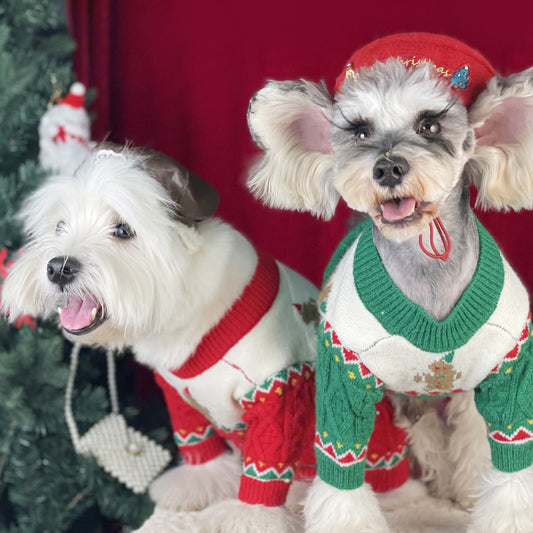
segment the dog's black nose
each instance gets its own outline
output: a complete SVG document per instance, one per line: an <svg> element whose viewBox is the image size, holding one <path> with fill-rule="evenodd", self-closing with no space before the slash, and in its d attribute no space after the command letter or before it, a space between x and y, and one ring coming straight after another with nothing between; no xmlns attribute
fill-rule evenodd
<svg viewBox="0 0 533 533"><path fill-rule="evenodd" d="M410 168L406 159L400 156L391 156L389 157L382 157L376 162L373 171L373 177L380 185L392 188L401 183L404 177L408 174Z"/></svg>
<svg viewBox="0 0 533 533"><path fill-rule="evenodd" d="M76 275L81 270L81 265L79 261L72 257L58 256L50 260L47 265L47 274L48 278L52 283L56 283L62 287L73 281Z"/></svg>

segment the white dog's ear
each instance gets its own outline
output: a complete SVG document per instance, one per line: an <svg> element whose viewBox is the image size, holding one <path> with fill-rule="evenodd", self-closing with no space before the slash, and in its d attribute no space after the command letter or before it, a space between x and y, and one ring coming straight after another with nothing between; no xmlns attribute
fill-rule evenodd
<svg viewBox="0 0 533 533"><path fill-rule="evenodd" d="M268 205L280 208L309 212L327 219L332 217L339 198L331 179L335 164L330 141L330 133L332 109L332 100L324 84L316 84L304 80L283 82L271 81L252 98L248 112L248 123L253 139L266 153L251 170L248 180L248 186L254 195Z"/></svg>
<svg viewBox="0 0 533 533"><path fill-rule="evenodd" d="M522 72L506 77L496 76L492 78L469 111L469 120L475 131L476 137L476 147L470 167L473 181L478 190L477 204L484 208L492 208L500 210L533 209L533 67Z"/></svg>

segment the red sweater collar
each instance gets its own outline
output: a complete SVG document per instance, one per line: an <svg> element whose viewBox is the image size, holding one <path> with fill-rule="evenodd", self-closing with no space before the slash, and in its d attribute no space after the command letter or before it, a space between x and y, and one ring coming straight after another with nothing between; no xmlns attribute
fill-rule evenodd
<svg viewBox="0 0 533 533"><path fill-rule="evenodd" d="M197 376L221 360L228 351L239 342L239 340L252 330L271 307L279 291L279 280L280 276L278 266L272 257L261 251L257 251L258 260L256 269L252 279L232 306L218 323L204 335L196 349L181 367L171 372L179 378L186 379Z"/></svg>

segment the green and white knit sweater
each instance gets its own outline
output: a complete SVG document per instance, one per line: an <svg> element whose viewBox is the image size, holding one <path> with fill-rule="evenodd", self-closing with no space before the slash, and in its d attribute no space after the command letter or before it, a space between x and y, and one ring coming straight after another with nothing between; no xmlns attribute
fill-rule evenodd
<svg viewBox="0 0 533 533"><path fill-rule="evenodd" d="M321 316L316 377L317 383L317 431L315 441L319 477L339 489L353 489L363 484L366 453L376 414L375 405L386 391L420 396L447 394L475 389L476 406L486 421L494 467L511 473L533 464L533 344L530 333L529 302L525 288L500 253L494 241L479 222L480 252L478 265L472 281L448 318L439 323L404 296L388 275L373 242L371 220L353 229L339 247L326 272L327 283L320 306Z"/></svg>

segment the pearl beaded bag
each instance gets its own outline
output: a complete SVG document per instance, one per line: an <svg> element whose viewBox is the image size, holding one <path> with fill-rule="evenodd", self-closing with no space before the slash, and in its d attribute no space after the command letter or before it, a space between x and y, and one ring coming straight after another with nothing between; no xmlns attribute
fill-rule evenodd
<svg viewBox="0 0 533 533"><path fill-rule="evenodd" d="M72 399L74 383L81 345L77 342L73 347L71 353L71 371L67 385L65 397L65 417L74 447L77 453L94 456L99 465L108 473L120 481L135 493L144 493L151 482L167 465L171 459L169 451L139 432L128 426L125 419L119 412L115 372L114 356L111 350L106 352L107 364L109 393L111 406L111 413L91 427L81 438L72 411Z"/></svg>

